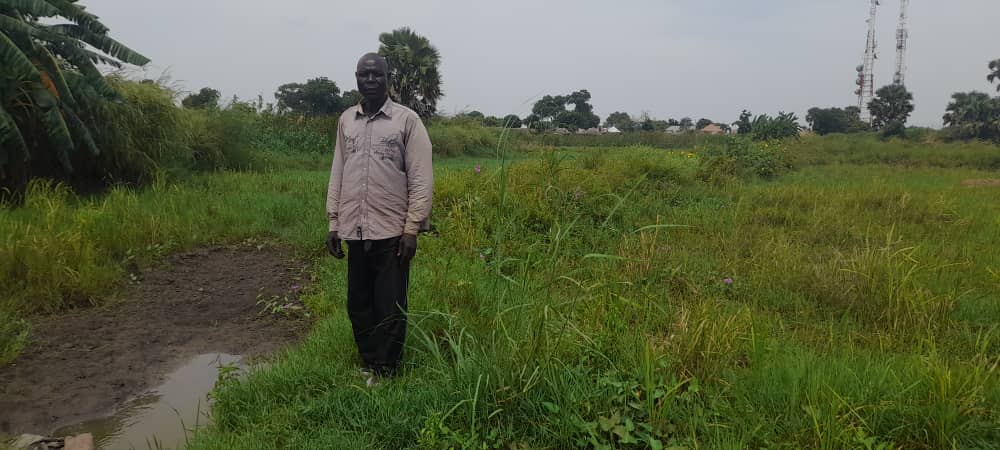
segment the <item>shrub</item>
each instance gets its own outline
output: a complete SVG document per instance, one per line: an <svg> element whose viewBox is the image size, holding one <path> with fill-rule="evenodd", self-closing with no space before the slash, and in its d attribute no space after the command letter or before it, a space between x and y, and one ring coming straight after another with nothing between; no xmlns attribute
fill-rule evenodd
<svg viewBox="0 0 1000 450"><path fill-rule="evenodd" d="M702 162L698 175L700 179L710 182L717 182L736 177L751 177L772 178L778 175L781 171L791 167L787 161L784 145L779 141L757 142L741 137L730 137L724 145L710 146L704 153Z"/></svg>
<svg viewBox="0 0 1000 450"><path fill-rule="evenodd" d="M94 123L93 134L101 153L94 157L78 152L74 157L75 173L69 178L74 186L116 183L142 183L151 180L160 165L190 161L193 155L189 145L189 122L183 111L174 104L174 93L156 84L132 82L112 76L109 80L124 99L120 102L99 101L89 110L85 119ZM58 174L39 172L37 176L59 178Z"/></svg>
<svg viewBox="0 0 1000 450"><path fill-rule="evenodd" d="M798 136L801 130L801 126L797 122L797 118L794 114L781 112L777 117L771 117L765 114L759 116L752 122L750 135L753 139L759 141L773 140L789 138Z"/></svg>
<svg viewBox="0 0 1000 450"><path fill-rule="evenodd" d="M495 151L500 134L497 130L493 130L477 125L455 125L438 123L430 126L428 130L433 147L433 151L437 155L449 156L486 154Z"/></svg>

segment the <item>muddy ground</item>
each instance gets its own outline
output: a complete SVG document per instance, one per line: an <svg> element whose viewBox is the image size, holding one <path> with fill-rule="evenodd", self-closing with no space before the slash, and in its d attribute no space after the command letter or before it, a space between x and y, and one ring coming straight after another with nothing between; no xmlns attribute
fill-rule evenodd
<svg viewBox="0 0 1000 450"><path fill-rule="evenodd" d="M306 320L262 312L257 299L278 296L296 298L298 289L305 283L304 265L293 260L289 252L272 249L211 248L170 257L164 265L140 274L137 281L123 287L115 302L109 307L85 309L44 318L35 322L31 339L23 353L10 365L0 368L0 434L30 433L47 434L62 426L107 415L128 398L161 383L164 375L195 355L215 352L251 356L265 355L296 341L307 328Z"/></svg>

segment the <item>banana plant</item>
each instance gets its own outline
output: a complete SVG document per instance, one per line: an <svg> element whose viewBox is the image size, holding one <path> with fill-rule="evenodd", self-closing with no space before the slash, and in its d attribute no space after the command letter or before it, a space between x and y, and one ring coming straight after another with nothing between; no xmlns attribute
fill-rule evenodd
<svg viewBox="0 0 1000 450"><path fill-rule="evenodd" d="M109 29L75 0L0 0L0 186L4 185L5 178L26 179L26 174L13 172L26 170L27 162L35 152L50 151L66 172L72 172L71 156L79 147L95 155L100 152L85 122L80 118L81 106L87 99L100 98L115 100L119 97L99 69L99 64L119 68L125 64L146 65L149 59L108 36ZM66 23L53 23L53 18Z"/></svg>

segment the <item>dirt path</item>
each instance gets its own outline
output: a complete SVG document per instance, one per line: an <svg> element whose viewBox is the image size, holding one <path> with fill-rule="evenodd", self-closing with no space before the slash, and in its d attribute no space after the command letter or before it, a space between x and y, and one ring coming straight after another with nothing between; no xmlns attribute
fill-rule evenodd
<svg viewBox="0 0 1000 450"><path fill-rule="evenodd" d="M200 354L215 352L254 356L271 352L296 340L306 328L305 322L271 314L259 314L258 295L295 297L302 280L303 264L294 262L285 251L271 249L257 250L213 248L175 256L168 260L166 265L143 274L139 282L123 289L121 302L107 308L83 310L46 318L34 325L32 340L20 357L9 366L0 368L0 432L10 434L30 432L44 434L65 425L106 415L128 398L161 382L164 375L187 359Z"/></svg>

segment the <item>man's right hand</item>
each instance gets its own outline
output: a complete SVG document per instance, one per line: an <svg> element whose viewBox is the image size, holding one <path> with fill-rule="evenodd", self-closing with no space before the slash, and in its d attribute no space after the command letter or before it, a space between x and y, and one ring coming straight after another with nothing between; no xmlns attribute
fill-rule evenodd
<svg viewBox="0 0 1000 450"><path fill-rule="evenodd" d="M330 231L327 238L326 243L327 248L330 254L334 257L338 259L343 259L345 255L341 244L341 240L337 231Z"/></svg>

